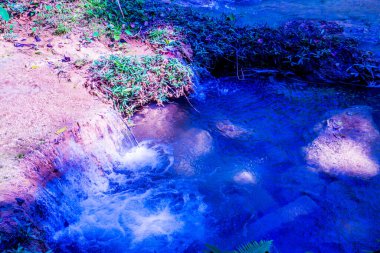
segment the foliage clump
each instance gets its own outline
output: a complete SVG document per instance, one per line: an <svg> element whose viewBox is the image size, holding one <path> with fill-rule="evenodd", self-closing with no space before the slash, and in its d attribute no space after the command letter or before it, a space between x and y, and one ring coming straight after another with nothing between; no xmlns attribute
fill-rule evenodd
<svg viewBox="0 0 380 253"><path fill-rule="evenodd" d="M53 35L62 35L70 32L71 27L78 24L79 20L83 19L84 15L83 16L76 0L48 1L31 1L23 0L19 1L15 0L4 0L3 6L7 11L11 19L17 18L30 19L30 30L28 34L35 35L42 31L50 28L54 29ZM17 26L21 29L25 28L15 22L8 26L2 26L0 21L0 32L13 32L9 26L13 28Z"/></svg>
<svg viewBox="0 0 380 253"><path fill-rule="evenodd" d="M305 20L289 22L278 28L243 26L237 25L236 20L230 16L214 17L206 16L196 12L192 9L156 1L132 0L108 1L90 0L98 4L93 8L91 4L86 5L92 16L104 18L121 33L133 34L154 43L161 50L173 51L173 47L176 47L178 52L183 52L183 45L190 45L193 53L192 62L206 68L215 74L223 73L227 70L243 74L253 68L266 69L270 68L275 69L282 73L292 73L299 76L319 81L370 85L380 81L380 65L371 53L360 50L356 41L344 36L342 27L333 22ZM156 39L152 39L152 34L162 38L158 44ZM156 28L172 26L172 31ZM101 3L102 7L97 6Z"/></svg>
<svg viewBox="0 0 380 253"><path fill-rule="evenodd" d="M112 55L107 58L102 58L94 63L90 70L92 74L91 79L91 88L100 92L113 101L115 107L119 109L125 116L131 116L138 108L151 102L155 102L161 105L170 99L178 98L188 95L192 88L192 82L193 72L189 67L181 63L178 59L165 57L160 55L148 56L128 56Z"/></svg>

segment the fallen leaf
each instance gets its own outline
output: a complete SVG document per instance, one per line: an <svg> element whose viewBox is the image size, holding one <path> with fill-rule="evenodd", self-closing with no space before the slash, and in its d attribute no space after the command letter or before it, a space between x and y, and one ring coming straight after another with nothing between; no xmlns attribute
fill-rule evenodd
<svg viewBox="0 0 380 253"><path fill-rule="evenodd" d="M67 127L62 127L64 128L61 128L54 133L58 135L66 131L67 129Z"/></svg>

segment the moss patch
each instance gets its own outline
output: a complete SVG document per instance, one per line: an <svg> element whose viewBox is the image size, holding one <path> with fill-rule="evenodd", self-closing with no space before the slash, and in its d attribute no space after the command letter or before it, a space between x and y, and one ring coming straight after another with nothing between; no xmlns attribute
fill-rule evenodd
<svg viewBox="0 0 380 253"><path fill-rule="evenodd" d="M113 101L115 107L127 116L131 116L138 108L151 102L155 102L161 105L170 99L177 98L188 95L192 87L192 80L193 74L190 68L181 63L178 59L164 57L160 55L152 56L123 56L113 55L107 58L103 58L95 62L89 71L92 73L91 80L91 87L99 91Z"/></svg>

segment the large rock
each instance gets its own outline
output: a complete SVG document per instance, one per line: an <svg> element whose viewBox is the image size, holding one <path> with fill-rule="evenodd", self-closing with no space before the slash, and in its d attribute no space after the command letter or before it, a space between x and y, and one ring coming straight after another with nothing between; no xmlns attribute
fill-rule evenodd
<svg viewBox="0 0 380 253"><path fill-rule="evenodd" d="M133 133L139 141L150 139L153 139L170 142L177 138L177 137L181 132L184 124L187 118L186 112L177 104L173 103L161 107L154 105L149 106L144 108L143 110L139 112L133 117L133 121L135 125L132 129Z"/></svg>
<svg viewBox="0 0 380 253"><path fill-rule="evenodd" d="M341 174L364 177L371 177L377 175L379 171L379 167L378 158L373 155L379 152L379 144L380 136L379 132L376 128L371 115L371 108L364 106L358 106L337 112L317 126L315 130L319 133L318 137L310 144L306 148L306 159L309 165L317 170L332 174Z"/></svg>

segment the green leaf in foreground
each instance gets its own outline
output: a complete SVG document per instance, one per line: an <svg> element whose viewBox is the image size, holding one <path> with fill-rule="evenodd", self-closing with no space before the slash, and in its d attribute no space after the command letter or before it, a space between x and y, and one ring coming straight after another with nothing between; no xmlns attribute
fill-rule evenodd
<svg viewBox="0 0 380 253"><path fill-rule="evenodd" d="M258 242L254 241L240 246L237 251L234 252L239 253L267 253L271 252L272 244L273 246L273 241L262 241Z"/></svg>

